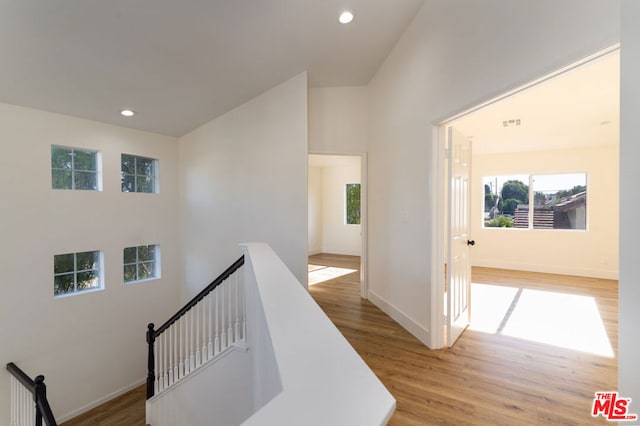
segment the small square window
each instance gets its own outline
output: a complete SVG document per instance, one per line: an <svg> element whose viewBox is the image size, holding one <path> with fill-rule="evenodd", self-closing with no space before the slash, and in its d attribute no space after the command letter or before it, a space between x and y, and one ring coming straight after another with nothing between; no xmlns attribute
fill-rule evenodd
<svg viewBox="0 0 640 426"><path fill-rule="evenodd" d="M346 224L355 224L359 225L361 222L361 184L356 183L354 184L346 184L345 188L346 212Z"/></svg>
<svg viewBox="0 0 640 426"><path fill-rule="evenodd" d="M100 160L99 153L95 151L73 148L57 146L51 146L52 189L59 189L82 190L100 190L99 167Z"/></svg>
<svg viewBox="0 0 640 426"><path fill-rule="evenodd" d="M130 247L123 249L123 274L124 282L128 283L150 279L159 278L160 274L160 250L158 245L146 245L144 246Z"/></svg>
<svg viewBox="0 0 640 426"><path fill-rule="evenodd" d="M102 257L100 251L91 251L87 252L71 253L54 255L54 296L59 296L83 292L103 288L101 275L102 265Z"/></svg>
<svg viewBox="0 0 640 426"><path fill-rule="evenodd" d="M121 184L122 192L158 193L158 160L126 154L121 154Z"/></svg>

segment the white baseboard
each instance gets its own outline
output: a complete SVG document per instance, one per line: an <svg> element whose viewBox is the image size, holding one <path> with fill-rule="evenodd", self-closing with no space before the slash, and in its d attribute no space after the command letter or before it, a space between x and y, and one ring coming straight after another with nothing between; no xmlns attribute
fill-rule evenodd
<svg viewBox="0 0 640 426"><path fill-rule="evenodd" d="M322 248L312 248L314 249L309 248L308 250L308 254L309 256L318 254L322 253Z"/></svg>
<svg viewBox="0 0 640 426"><path fill-rule="evenodd" d="M57 423L62 423L80 415L117 397L124 394L129 391L145 383L146 383L146 377L142 379L137 381L113 392L99 399L88 404L56 418Z"/></svg>
<svg viewBox="0 0 640 426"><path fill-rule="evenodd" d="M322 247L322 253L331 254L347 255L356 256L360 256L361 254L360 250L348 250L337 248Z"/></svg>
<svg viewBox="0 0 640 426"><path fill-rule="evenodd" d="M375 305L388 315L409 332L429 348L431 342L431 335L429 330L423 327L408 316L399 309L378 295L369 288L368 295L368 299Z"/></svg>
<svg viewBox="0 0 640 426"><path fill-rule="evenodd" d="M538 272L565 275L569 275L585 277L618 280L618 271L599 269L568 267L564 265L543 265L504 261L493 259L473 259L473 266L493 268L517 270L521 271Z"/></svg>

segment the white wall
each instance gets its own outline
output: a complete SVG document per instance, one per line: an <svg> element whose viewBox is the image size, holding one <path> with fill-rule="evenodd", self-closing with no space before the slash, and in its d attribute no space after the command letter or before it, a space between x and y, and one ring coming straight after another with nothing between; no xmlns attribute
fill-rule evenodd
<svg viewBox="0 0 640 426"><path fill-rule="evenodd" d="M430 344L431 292L430 251L432 222L430 204L435 188L430 186L431 145L433 140L433 124L482 101L525 83L585 56L614 44L619 40L619 3L611 0L582 0L519 2L507 0L486 0L479 2L440 0L425 0L424 5L369 84L369 171L369 298L424 342Z"/></svg>
<svg viewBox="0 0 640 426"><path fill-rule="evenodd" d="M8 423L9 377L3 365L14 361L30 375L44 374L52 407L57 418L62 420L143 380L146 375L146 324L166 319L171 311L177 308L178 285L177 188L177 139L0 103L0 138L3 142L3 153L0 157L0 272L3 295L0 299L0 400L0 424ZM100 150L103 160L103 192L51 190L51 144ZM53 299L53 255L87 250L103 250L105 265L105 290ZM120 153L138 154L159 159L161 194L122 193L120 186ZM122 256L124 247L157 243L162 249L162 278L129 286L123 284Z"/></svg>
<svg viewBox="0 0 640 426"><path fill-rule="evenodd" d="M345 196L345 184L361 183L360 162L360 157L350 157L354 164L350 166L323 167L323 247L322 252L329 253L359 256L361 251L361 225L346 225L345 216L346 203Z"/></svg>
<svg viewBox="0 0 640 426"><path fill-rule="evenodd" d="M617 145L597 148L511 153L473 156L472 173L471 236L477 242L471 251L472 265L614 279L618 278L618 233L619 213L618 150ZM484 194L483 177L496 175L562 173L587 173L587 213L588 227L587 231L549 230L531 230L492 228L483 228Z"/></svg>
<svg viewBox="0 0 640 426"><path fill-rule="evenodd" d="M312 88L308 90L309 152L317 154L359 154L367 151L367 118L368 90L366 86L351 86L347 87Z"/></svg>
<svg viewBox="0 0 640 426"><path fill-rule="evenodd" d="M308 173L308 255L321 253L323 248L323 168L317 167L309 166Z"/></svg>
<svg viewBox="0 0 640 426"><path fill-rule="evenodd" d="M640 320L640 296L638 250L637 245L640 238L640 224L638 220L638 212L640 208L640 195L635 186L640 180L640 168L638 164L640 157L640 146L637 141L640 133L640 122L637 115L640 110L640 82L637 77L640 73L640 28L637 24L640 19L640 2L633 0L622 0L621 64L621 109L620 152L620 192L625 195L620 199L620 274L619 297L619 390L622 396L633 399L629 412L640 414L640 367L638 363L640 356L640 342L637 337Z"/></svg>
<svg viewBox="0 0 640 426"><path fill-rule="evenodd" d="M293 78L180 138L180 219L183 289L183 298L194 295L242 254L237 244L249 241L265 241L275 248L300 281L306 283L307 269L307 85L306 73Z"/></svg>
<svg viewBox="0 0 640 426"><path fill-rule="evenodd" d="M222 425L239 425L255 411L252 397L253 389L253 361L254 353L230 346L227 352L198 370L183 378L169 390L161 393L147 402L146 421L152 426L174 426L178 425L201 426Z"/></svg>

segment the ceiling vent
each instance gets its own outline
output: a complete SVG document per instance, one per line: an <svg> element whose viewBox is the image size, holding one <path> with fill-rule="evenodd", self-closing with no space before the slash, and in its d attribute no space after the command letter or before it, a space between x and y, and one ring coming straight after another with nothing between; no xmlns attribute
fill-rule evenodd
<svg viewBox="0 0 640 426"><path fill-rule="evenodd" d="M508 120L504 120L503 123L503 127L509 127L520 126L521 124L521 119L512 119Z"/></svg>

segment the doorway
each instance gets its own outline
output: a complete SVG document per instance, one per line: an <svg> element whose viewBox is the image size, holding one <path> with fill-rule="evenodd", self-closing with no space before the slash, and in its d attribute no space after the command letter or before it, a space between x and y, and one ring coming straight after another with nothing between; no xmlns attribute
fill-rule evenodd
<svg viewBox="0 0 640 426"><path fill-rule="evenodd" d="M432 282L443 282L448 262L447 255L451 240L447 231L451 216L459 213L447 211L448 203L447 152L445 128L451 126L472 137L474 154L471 181L472 193L469 214L471 239L478 243L471 250L471 264L476 266L611 279L617 279L617 238L619 201L617 176L619 105L619 47L615 46L451 118L434 127L433 167L438 199L434 212L435 222L432 264ZM535 222L534 201L514 203L513 209L531 210L530 222L513 229L487 226L484 196L500 197L498 184L482 191L482 180L490 175L526 175L532 177L553 174L581 173L586 176L587 216L585 229L573 230L537 229ZM447 346L446 334L448 317L447 285L432 285L434 348ZM544 192L531 183L528 189L531 201ZM506 213L500 223L513 222ZM559 194L558 189L550 188L552 195Z"/></svg>
<svg viewBox="0 0 640 426"><path fill-rule="evenodd" d="M335 255L353 257L360 265L360 293L362 298L367 298L366 239L367 195L366 186L366 155L345 155L309 154L308 173L308 255ZM310 277L309 285L313 285L324 277L342 273L338 268L330 269L317 267L312 273L319 278Z"/></svg>

